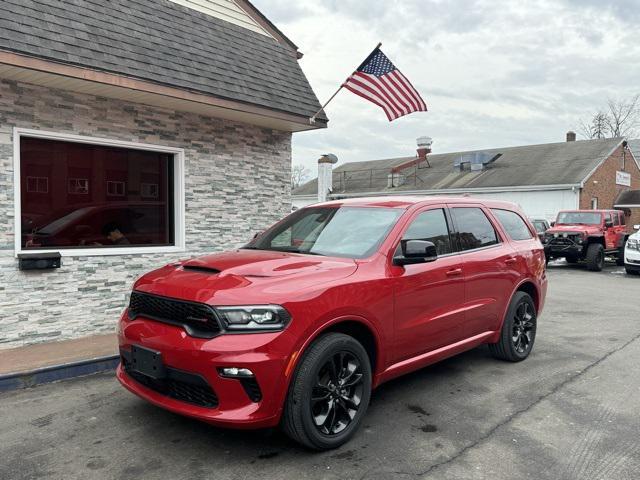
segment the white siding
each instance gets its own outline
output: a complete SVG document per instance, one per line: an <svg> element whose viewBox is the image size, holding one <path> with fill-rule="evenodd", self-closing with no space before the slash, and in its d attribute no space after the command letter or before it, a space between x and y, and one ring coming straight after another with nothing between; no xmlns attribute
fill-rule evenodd
<svg viewBox="0 0 640 480"><path fill-rule="evenodd" d="M509 201L518 204L523 211L531 218L544 218L550 221L554 221L559 210L578 209L579 189L574 192L570 189L565 190L537 191L519 191L492 193L480 193L470 194L474 197L486 198L498 200Z"/></svg>
<svg viewBox="0 0 640 480"><path fill-rule="evenodd" d="M240 26L267 36L271 36L266 30L232 0L169 0L173 2L187 7Z"/></svg>

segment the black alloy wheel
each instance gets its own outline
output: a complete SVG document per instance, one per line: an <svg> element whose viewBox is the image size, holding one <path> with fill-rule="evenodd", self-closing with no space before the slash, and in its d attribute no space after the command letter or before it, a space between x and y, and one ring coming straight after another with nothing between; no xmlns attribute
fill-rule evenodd
<svg viewBox="0 0 640 480"><path fill-rule="evenodd" d="M295 370L285 402L281 425L286 434L296 441L314 450L325 450L339 447L345 443L355 434L366 412L371 394L372 378L372 370L368 353L356 339L346 334L332 332L321 336L306 349Z"/></svg>
<svg viewBox="0 0 640 480"><path fill-rule="evenodd" d="M362 367L357 357L348 352L341 351L328 358L318 372L311 398L311 409L314 422L316 427L322 434L331 435L342 432L354 419L361 405L363 393L363 380Z"/></svg>
<svg viewBox="0 0 640 480"><path fill-rule="evenodd" d="M535 341L537 326L537 317L535 303L530 295L522 291L517 291L514 295L509 306L502 328L498 342L488 345L490 351L493 356L502 360L514 362L518 362L526 359L531 352Z"/></svg>
<svg viewBox="0 0 640 480"><path fill-rule="evenodd" d="M517 354L524 355L531 349L533 342L533 337L535 326L535 315L528 303L523 301L518 305L513 319L512 336L512 341Z"/></svg>

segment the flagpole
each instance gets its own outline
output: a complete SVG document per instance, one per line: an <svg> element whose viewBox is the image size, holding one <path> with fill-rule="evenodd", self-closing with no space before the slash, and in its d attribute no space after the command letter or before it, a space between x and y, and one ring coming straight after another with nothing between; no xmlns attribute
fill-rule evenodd
<svg viewBox="0 0 640 480"><path fill-rule="evenodd" d="M344 84L349 77L345 80L335 92L315 114L311 117L309 119L310 124L315 124L316 116L328 105L344 86ZM365 59L356 70L356 71L368 62L371 57L372 57L382 44L380 41L377 45Z"/></svg>

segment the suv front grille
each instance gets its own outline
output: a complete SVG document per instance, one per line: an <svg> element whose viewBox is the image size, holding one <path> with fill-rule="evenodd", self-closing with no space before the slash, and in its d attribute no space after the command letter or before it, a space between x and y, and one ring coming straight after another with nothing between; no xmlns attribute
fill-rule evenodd
<svg viewBox="0 0 640 480"><path fill-rule="evenodd" d="M124 369L127 374L137 382L144 386L161 394L177 400L207 408L214 408L218 406L218 397L207 382L200 376L168 367L165 367L168 378L160 379L154 379L146 376L132 369L130 362L123 355L122 360Z"/></svg>
<svg viewBox="0 0 640 480"><path fill-rule="evenodd" d="M139 316L166 323L183 326L191 336L203 338L211 338L220 332L220 327L215 313L211 307L203 303L191 302L133 291L131 295L128 315L132 320Z"/></svg>

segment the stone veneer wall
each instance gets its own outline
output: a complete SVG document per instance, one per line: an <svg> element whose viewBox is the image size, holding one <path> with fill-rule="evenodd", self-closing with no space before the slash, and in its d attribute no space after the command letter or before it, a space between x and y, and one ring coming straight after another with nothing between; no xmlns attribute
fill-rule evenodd
<svg viewBox="0 0 640 480"><path fill-rule="evenodd" d="M231 248L241 245L259 231L290 211L291 134L213 118L10 81L0 80L0 349L47 341L71 338L112 331L125 303L125 296L136 276L174 260ZM185 153L186 253L162 254L63 257L61 268L49 271L19 272L14 254L13 126L183 148Z"/></svg>

